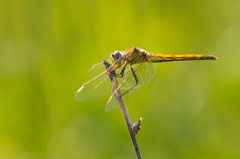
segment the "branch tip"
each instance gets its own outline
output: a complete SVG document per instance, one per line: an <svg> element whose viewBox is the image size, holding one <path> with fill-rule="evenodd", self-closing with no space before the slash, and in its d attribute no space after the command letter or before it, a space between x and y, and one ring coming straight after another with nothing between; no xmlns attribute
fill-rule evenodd
<svg viewBox="0 0 240 159"><path fill-rule="evenodd" d="M134 123L132 127L134 135L136 136L139 132L141 128L140 125L141 125L142 117L135 123Z"/></svg>

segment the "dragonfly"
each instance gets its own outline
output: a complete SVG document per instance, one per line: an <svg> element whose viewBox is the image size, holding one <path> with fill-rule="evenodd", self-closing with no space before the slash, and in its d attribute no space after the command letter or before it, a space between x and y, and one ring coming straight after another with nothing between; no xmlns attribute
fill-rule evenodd
<svg viewBox="0 0 240 159"><path fill-rule="evenodd" d="M118 107L118 103L115 95L116 90L112 90L112 84L109 78L109 70L116 72L116 75L119 86L117 89L119 89L123 92L122 95L124 101L128 100L134 96L138 93L150 83L156 73L156 68L154 63L158 63L180 61L184 61L207 60L217 60L218 57L211 55L173 55L163 54L149 53L142 49L135 47L125 51L116 51L111 53L109 62L111 63L110 69L106 69L102 62L94 65L90 68L89 75L92 79L87 82L80 87L77 91L75 96L77 101L85 101L94 99L104 95L108 93L112 92L106 106L105 111L109 111L113 109Z"/></svg>

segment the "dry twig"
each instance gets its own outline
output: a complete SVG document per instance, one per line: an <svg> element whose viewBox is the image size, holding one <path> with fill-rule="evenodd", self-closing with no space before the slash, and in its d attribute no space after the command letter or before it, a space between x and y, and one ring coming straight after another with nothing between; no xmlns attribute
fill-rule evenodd
<svg viewBox="0 0 240 159"><path fill-rule="evenodd" d="M109 76L110 79L113 85L114 90L118 90L115 92L115 96L118 102L124 118L130 135L135 151L138 159L140 159L142 158L137 144L136 137L135 137L139 131L140 130L140 126L142 118L133 125L132 124L126 108L125 104L121 95L121 90L116 88L118 88L118 83L116 77L115 71L110 70L108 69L112 69L110 64L103 58L103 63L105 66L106 70L108 70Z"/></svg>

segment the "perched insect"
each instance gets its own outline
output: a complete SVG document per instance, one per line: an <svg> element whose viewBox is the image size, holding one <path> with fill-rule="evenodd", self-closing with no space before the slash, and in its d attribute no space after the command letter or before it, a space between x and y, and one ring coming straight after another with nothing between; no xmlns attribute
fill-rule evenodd
<svg viewBox="0 0 240 159"><path fill-rule="evenodd" d="M136 48L138 47L134 47L126 51L116 51L110 55L110 61L112 62L111 69L105 70L104 64L100 63L96 64L91 67L89 74L90 77L94 77L91 80L81 86L78 90L76 94L76 101L82 101L94 99L111 92L112 88L111 82L108 76L108 70L113 70L117 72L116 76L118 77L118 81L119 87L123 93L122 95L124 100L128 100L138 93L145 87L148 85L155 75L156 71L155 65L153 63L165 62L180 61L205 60L214 60L219 59L212 55L173 55L149 53L142 49ZM108 102L106 107L106 111L112 110L118 106L117 101L114 97L114 92L110 98Z"/></svg>

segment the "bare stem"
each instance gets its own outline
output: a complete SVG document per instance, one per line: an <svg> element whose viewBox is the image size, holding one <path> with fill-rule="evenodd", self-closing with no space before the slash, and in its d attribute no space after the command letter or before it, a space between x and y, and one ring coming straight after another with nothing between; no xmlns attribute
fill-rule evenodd
<svg viewBox="0 0 240 159"><path fill-rule="evenodd" d="M109 71L109 69L111 69L110 65L103 57L104 64L107 71L108 69L109 77L113 85L114 90L118 90L115 92L115 96L118 101L119 105L121 110L127 126L132 142L138 159L140 159L142 158L137 144L136 137L135 138L136 134L137 134L135 128L134 130L129 116L126 108L125 104L121 95L121 90L116 88L118 88L118 83L115 75L115 71ZM139 120L139 130L140 128L140 124L141 120Z"/></svg>

